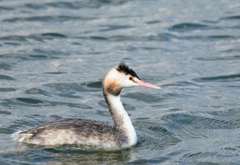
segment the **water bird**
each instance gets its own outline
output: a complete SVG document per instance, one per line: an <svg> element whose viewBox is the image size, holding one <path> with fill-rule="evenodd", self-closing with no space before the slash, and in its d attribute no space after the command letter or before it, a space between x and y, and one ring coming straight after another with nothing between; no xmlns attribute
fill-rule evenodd
<svg viewBox="0 0 240 165"><path fill-rule="evenodd" d="M66 118L54 120L35 127L29 130L21 132L17 132L15 135L15 139L19 142L24 143L40 145L66 145L70 144L86 146L90 146L100 148L124 148L129 147L137 143L137 137L136 133L129 116L124 108L120 98L120 93L122 88L135 86L139 86L156 89L160 89L160 87L147 83L141 80L138 76L133 69L129 68L125 63L126 62L121 62L117 67L113 67L105 76L102 82L102 89L103 95L107 104L111 115L114 122L114 125L109 124L99 121L92 120L88 119L76 118Z"/></svg>

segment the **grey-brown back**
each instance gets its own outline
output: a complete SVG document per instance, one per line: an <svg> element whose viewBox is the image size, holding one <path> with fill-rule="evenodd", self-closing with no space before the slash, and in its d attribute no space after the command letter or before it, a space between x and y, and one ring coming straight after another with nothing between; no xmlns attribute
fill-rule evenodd
<svg viewBox="0 0 240 165"><path fill-rule="evenodd" d="M97 142L101 144L100 146L105 147L105 143L111 144L111 147L121 147L125 143L127 143L127 138L121 130L117 130L113 125L107 124L103 122L93 120L77 118L66 118L64 119L59 119L49 122L43 124L24 132L20 132L19 135L32 135L28 137L28 141L35 143L35 141L39 141L36 143L42 143L43 145L54 144L58 144L57 139L61 139L59 140L59 144L72 144L76 143L81 145L86 143L90 139L95 142L91 143L90 141L89 146ZM50 139L55 142L49 142Z"/></svg>

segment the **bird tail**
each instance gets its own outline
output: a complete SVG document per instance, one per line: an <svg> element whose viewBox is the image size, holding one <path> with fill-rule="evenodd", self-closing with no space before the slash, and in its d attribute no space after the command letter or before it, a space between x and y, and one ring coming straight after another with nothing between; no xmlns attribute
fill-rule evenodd
<svg viewBox="0 0 240 165"><path fill-rule="evenodd" d="M20 143L24 142L28 143L30 138L31 138L32 134L27 134L27 132L25 131L21 132L23 131L19 131L17 132L12 134L12 138L16 141L20 142Z"/></svg>

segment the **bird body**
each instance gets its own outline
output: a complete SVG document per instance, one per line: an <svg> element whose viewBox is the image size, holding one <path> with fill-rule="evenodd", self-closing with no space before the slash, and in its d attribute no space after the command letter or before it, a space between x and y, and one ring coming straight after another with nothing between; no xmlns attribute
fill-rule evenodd
<svg viewBox="0 0 240 165"><path fill-rule="evenodd" d="M123 106L120 97L120 93L123 87L142 86L156 89L160 89L160 87L147 83L143 82L132 69L127 66L123 61L118 66L111 69L106 75L103 80L102 84L103 95L106 101L113 120L115 125L111 125L103 122L93 120L77 118L73 118L59 119L42 124L31 129L26 131L16 133L16 140L23 143L42 145L57 145L74 144L78 145L95 147L100 148L122 148L129 147L137 143L137 136L135 130L129 117Z"/></svg>

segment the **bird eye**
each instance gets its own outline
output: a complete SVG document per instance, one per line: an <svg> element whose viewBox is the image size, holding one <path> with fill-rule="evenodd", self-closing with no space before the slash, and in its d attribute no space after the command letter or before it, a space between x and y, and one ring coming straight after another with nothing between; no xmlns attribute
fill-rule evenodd
<svg viewBox="0 0 240 165"><path fill-rule="evenodd" d="M131 77L129 77L129 80L133 80L133 78Z"/></svg>

